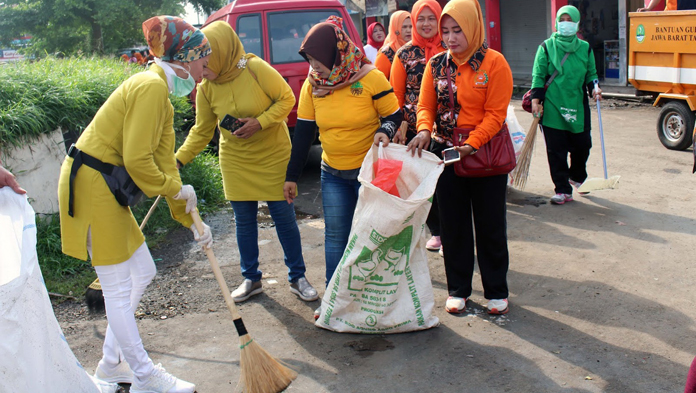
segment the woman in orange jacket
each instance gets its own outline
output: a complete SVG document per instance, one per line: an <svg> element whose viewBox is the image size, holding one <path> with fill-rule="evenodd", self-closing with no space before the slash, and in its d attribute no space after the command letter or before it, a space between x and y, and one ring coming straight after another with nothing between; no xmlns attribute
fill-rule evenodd
<svg viewBox="0 0 696 393"><path fill-rule="evenodd" d="M438 22L442 9L436 0L419 0L412 6L411 19L415 26L412 35L412 40L398 50L393 60L390 77L390 82L404 114L404 120L408 125L405 138L399 132L394 139L394 143L408 143L416 134L416 114L421 83L426 64L431 57L443 51L444 47L438 29ZM437 203L433 202L427 221L432 237L426 244L426 248L431 251L441 251L440 226Z"/></svg>
<svg viewBox="0 0 696 393"><path fill-rule="evenodd" d="M454 127L473 128L466 140L457 149L461 156L473 154L503 128L513 87L512 72L503 55L487 47L481 9L477 0L452 0L445 6L439 25L442 36L449 50L434 56L428 63L424 72L418 105L417 135L409 144L408 149L414 152L428 147L432 143L440 149L453 146L452 136ZM475 259L478 259L488 311L491 315L508 313L508 296L507 275L509 260L506 229L506 189L507 175L497 175L486 177L460 177L456 175L453 166L447 166L440 177L436 191L440 212L444 258L449 296L446 302L446 310L450 313L466 312L466 301L471 294ZM453 90L454 110L450 108L450 81ZM447 68L452 79L448 82ZM433 131L433 122L438 126Z"/></svg>
<svg viewBox="0 0 696 393"><path fill-rule="evenodd" d="M389 27L389 33L380 50L376 56L375 65L389 80L392 63L396 52L410 40L412 36L412 24L410 14L406 11L400 10L393 13L390 18Z"/></svg>

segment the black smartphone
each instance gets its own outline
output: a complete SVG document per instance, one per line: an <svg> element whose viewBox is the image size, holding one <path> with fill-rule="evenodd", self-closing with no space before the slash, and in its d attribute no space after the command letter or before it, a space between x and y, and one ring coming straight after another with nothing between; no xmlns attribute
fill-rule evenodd
<svg viewBox="0 0 696 393"><path fill-rule="evenodd" d="M238 129L242 127L245 123L234 117L228 114L223 119L220 123L220 127L221 127L233 133L234 132Z"/></svg>

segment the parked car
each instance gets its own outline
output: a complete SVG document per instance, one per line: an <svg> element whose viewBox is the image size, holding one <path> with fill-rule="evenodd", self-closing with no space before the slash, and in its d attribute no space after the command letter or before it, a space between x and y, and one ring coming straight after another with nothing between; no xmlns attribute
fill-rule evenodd
<svg viewBox="0 0 696 393"><path fill-rule="evenodd" d="M343 18L343 28L358 47L362 49L361 39L345 7L337 0L235 0L209 17L204 26L216 21L227 21L238 34L246 52L254 54L262 58L277 70L290 85L297 99L304 81L308 75L309 65L298 52L305 36L312 26L326 20L331 14ZM297 117L297 105L289 115L288 124L292 133Z"/></svg>

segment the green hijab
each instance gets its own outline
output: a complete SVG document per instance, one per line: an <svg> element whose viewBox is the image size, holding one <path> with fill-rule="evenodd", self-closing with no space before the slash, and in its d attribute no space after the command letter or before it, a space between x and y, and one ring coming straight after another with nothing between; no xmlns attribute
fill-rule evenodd
<svg viewBox="0 0 696 393"><path fill-rule="evenodd" d="M575 6L567 5L559 9L556 16L555 26L556 32L553 33L547 43L547 48L550 60L559 74L563 74L562 68L560 65L561 61L565 55L565 53L575 53L580 46L580 40L577 35L569 36L563 36L558 33L558 24L563 14L568 14L573 22L580 22L580 12Z"/></svg>

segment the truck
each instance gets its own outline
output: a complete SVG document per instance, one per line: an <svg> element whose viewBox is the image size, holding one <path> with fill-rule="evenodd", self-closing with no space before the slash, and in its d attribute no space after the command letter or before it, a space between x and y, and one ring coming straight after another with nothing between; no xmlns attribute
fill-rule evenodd
<svg viewBox="0 0 696 393"><path fill-rule="evenodd" d="M694 140L694 127L696 119L696 11L664 11L660 12L629 12L630 27L629 38L629 59L628 80L640 92L649 92L657 95L653 105L661 108L657 123L657 134L660 141L666 148L674 150L686 150Z"/></svg>

